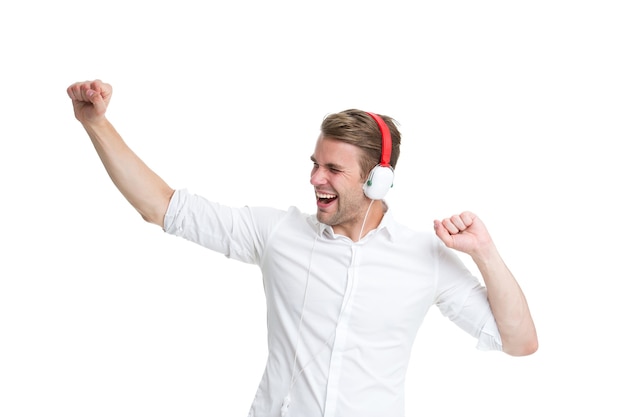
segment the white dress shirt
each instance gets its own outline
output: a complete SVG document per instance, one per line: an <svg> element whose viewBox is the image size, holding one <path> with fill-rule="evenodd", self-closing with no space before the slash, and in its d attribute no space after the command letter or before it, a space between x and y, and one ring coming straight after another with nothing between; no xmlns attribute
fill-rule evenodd
<svg viewBox="0 0 626 417"><path fill-rule="evenodd" d="M387 211L380 225L357 242L333 233L332 228L317 221L315 215L307 215L292 207L287 210L256 207L232 208L217 204L183 190L176 190L166 213L164 230L237 260L258 265L262 272L267 305L268 357L265 370L248 417L400 417L404 415L404 388L405 376L415 335L430 307L436 304L443 314L475 338L479 349L501 350L500 337L488 303L484 286L472 275L453 251L445 247L433 233L415 232L395 222Z"/></svg>

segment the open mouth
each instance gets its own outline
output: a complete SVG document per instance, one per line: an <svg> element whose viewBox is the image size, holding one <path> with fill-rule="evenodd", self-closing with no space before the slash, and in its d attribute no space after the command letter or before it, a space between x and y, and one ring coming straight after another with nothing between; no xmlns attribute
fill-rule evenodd
<svg viewBox="0 0 626 417"><path fill-rule="evenodd" d="M325 193L319 193L319 191L316 195L318 202L324 205L330 204L332 202L337 199L337 195Z"/></svg>

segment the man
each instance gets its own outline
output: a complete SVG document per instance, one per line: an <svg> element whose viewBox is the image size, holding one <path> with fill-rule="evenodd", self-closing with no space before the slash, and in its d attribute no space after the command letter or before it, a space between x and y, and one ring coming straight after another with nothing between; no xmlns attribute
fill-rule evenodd
<svg viewBox="0 0 626 417"><path fill-rule="evenodd" d="M159 225L168 233L180 236L241 261L257 264L262 271L267 302L268 362L248 416L258 417L283 416L401 417L404 413L404 379L414 337L426 313L433 304L461 328L477 339L478 348L500 350L515 356L532 354L538 347L535 328L523 292L501 258L485 226L475 214L467 212L434 222L434 234L413 232L393 220L383 197L393 181L393 169L399 156L400 134L391 118L357 110L349 110L325 117L312 157L311 181L317 200L317 216L306 215L293 207L286 211L268 208L229 208L182 190L173 190L132 152L105 116L112 93L111 86L98 80L76 83L68 88L76 118L82 123L114 184L146 221ZM484 286L472 276L451 248L469 254L483 277Z"/></svg>

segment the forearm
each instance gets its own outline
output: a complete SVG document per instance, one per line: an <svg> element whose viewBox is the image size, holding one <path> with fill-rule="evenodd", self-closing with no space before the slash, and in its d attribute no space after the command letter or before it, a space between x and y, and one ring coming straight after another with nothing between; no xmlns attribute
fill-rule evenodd
<svg viewBox="0 0 626 417"><path fill-rule="evenodd" d="M500 256L495 247L491 246L484 254L473 256L487 288L488 299L498 327L502 341L504 351L510 355L522 356L534 353L537 349L537 338L535 326L525 296L518 283Z"/></svg>
<svg viewBox="0 0 626 417"><path fill-rule="evenodd" d="M104 118L99 123L83 124L108 174L121 193L146 221L159 225L163 227L164 216L172 194L173 190L134 153L127 145L111 123Z"/></svg>

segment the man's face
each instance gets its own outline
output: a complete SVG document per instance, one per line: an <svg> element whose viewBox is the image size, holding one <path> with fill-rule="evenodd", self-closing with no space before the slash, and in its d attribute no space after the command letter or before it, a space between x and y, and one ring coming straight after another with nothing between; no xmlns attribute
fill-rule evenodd
<svg viewBox="0 0 626 417"><path fill-rule="evenodd" d="M354 145L320 136L316 144L314 153L311 157L314 165L311 174L310 182L314 187L317 200L317 218L320 222L332 226L336 233L348 236L350 231L360 229L370 201L364 195L362 186L364 181L359 162L362 150Z"/></svg>

